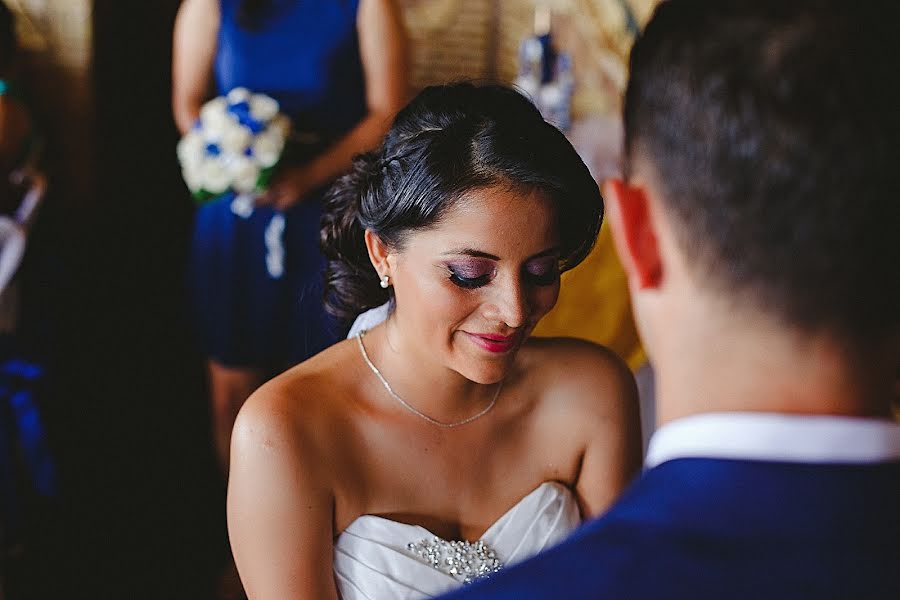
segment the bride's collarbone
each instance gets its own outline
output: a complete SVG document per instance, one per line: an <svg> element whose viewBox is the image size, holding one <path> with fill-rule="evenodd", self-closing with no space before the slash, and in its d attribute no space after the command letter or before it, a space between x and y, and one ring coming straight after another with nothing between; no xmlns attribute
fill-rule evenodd
<svg viewBox="0 0 900 600"><path fill-rule="evenodd" d="M405 411L397 411L388 418L357 401L342 405L354 415L342 422L350 427L341 436L340 448L333 449L343 456L341 473L333 473L336 486L334 522L336 536L361 517L369 516L423 528L445 539L474 541L513 505L546 481L556 480L567 485L577 469L569 468L568 452L556 441L550 445L547 427L534 424L547 380L540 374L532 371L531 376L520 376L504 384L504 393L494 409L483 418L460 427L445 429L419 419Z"/></svg>

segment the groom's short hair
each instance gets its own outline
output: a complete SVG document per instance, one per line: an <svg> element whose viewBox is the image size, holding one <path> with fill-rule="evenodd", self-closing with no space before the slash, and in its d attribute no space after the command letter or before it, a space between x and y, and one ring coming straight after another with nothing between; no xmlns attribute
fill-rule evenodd
<svg viewBox="0 0 900 600"><path fill-rule="evenodd" d="M670 0L661 4L633 49L624 107L626 170L646 164L662 196L663 208L674 224L678 243L699 280L739 303L747 301L801 330L838 332L844 339L860 341L897 335L900 316L900 252L900 148L900 104L896 87L897 20L885 13L893 3L864 3L812 0Z"/></svg>

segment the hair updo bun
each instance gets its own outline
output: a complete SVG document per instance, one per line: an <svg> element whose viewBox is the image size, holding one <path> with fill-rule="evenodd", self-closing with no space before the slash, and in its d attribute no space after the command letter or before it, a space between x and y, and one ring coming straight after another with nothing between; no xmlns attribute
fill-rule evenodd
<svg viewBox="0 0 900 600"><path fill-rule="evenodd" d="M603 204L596 181L561 131L546 122L531 102L512 89L497 85L476 86L467 82L427 88L399 112L380 149L356 156L349 172L337 180L325 198L320 242L327 260L325 304L328 311L347 323L364 311L389 301L391 290L382 289L365 247L364 234L368 228L392 249L402 250L408 233L434 225L444 212L468 191L499 185L545 192L555 205L560 243L560 270L571 269L584 259L593 247L602 221Z"/></svg>
<svg viewBox="0 0 900 600"><path fill-rule="evenodd" d="M379 279L369 259L364 239L365 228L360 221L360 201L362 196L369 193L381 167L374 151L355 156L350 171L335 182L326 197L321 226L321 245L328 262L326 273L326 310L343 321L350 321L363 311L381 305L389 299L388 291L379 285Z"/></svg>

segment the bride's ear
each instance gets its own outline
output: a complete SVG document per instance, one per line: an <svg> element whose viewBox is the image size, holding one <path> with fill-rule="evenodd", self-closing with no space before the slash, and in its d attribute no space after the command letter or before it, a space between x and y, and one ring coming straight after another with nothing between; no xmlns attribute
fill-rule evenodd
<svg viewBox="0 0 900 600"><path fill-rule="evenodd" d="M366 247L370 260L380 279L385 276L391 276L389 258L391 254L389 246L383 242L379 236L367 228L364 236Z"/></svg>

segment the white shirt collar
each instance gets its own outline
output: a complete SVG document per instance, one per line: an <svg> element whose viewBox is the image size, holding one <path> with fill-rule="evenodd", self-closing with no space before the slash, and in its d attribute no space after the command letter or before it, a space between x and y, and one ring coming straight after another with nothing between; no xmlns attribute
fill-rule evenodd
<svg viewBox="0 0 900 600"><path fill-rule="evenodd" d="M900 460L900 424L887 420L850 417L789 415L773 413L708 413L681 418L662 426L651 438L645 462L648 468L676 458L694 457L808 463L871 463Z"/></svg>

